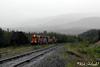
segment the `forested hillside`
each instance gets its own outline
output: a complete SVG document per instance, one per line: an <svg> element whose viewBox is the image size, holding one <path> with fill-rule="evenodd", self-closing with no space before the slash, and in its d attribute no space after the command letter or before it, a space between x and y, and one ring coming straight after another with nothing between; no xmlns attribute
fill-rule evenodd
<svg viewBox="0 0 100 67"><path fill-rule="evenodd" d="M79 35L79 37L85 41L89 42L90 43L94 43L100 40L100 30L95 29L91 29L93 30L90 30Z"/></svg>

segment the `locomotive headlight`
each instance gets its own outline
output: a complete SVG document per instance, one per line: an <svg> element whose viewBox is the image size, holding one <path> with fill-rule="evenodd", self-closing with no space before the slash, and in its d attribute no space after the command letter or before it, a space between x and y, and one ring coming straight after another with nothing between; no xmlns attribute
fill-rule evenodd
<svg viewBox="0 0 100 67"><path fill-rule="evenodd" d="M33 36L36 37L36 35Z"/></svg>

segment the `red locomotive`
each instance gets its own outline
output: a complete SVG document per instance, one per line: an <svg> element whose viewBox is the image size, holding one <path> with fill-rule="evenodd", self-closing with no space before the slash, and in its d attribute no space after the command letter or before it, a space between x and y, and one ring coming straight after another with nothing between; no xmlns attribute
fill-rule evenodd
<svg viewBox="0 0 100 67"><path fill-rule="evenodd" d="M38 38L35 34L33 35L32 36L31 44L34 45L32 44L37 44L38 42Z"/></svg>
<svg viewBox="0 0 100 67"><path fill-rule="evenodd" d="M33 34L32 37L31 44L34 45L38 45L49 44L56 43L57 40L54 35L53 37L43 35L39 35Z"/></svg>

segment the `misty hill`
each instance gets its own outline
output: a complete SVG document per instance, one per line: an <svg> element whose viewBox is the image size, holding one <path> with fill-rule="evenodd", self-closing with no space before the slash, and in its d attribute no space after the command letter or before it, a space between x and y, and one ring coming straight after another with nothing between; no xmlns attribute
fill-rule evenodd
<svg viewBox="0 0 100 67"><path fill-rule="evenodd" d="M71 25L73 27L80 27L87 28L92 29L90 28L96 29L100 29L100 17L87 17L89 18L84 18L78 21L74 22L73 22L67 25Z"/></svg>
<svg viewBox="0 0 100 67"><path fill-rule="evenodd" d="M67 14L63 15L53 16L45 18L42 18L38 19L40 18L36 19L25 19L25 21L23 23L24 26L35 27L39 27L39 25L42 27L50 27L48 26L52 27L50 26L55 27L57 26L55 25L59 26L60 25L64 25L65 24L66 25L68 23L72 22L72 23L76 21L79 21L81 19L92 17L100 17L100 15L98 16L96 14L96 16L93 14ZM27 23L28 22L28 24L24 24Z"/></svg>
<svg viewBox="0 0 100 67"><path fill-rule="evenodd" d="M72 15L68 14L70 15L63 15L50 17L41 19L33 20L25 21L29 23L30 24L24 25L22 26L24 27L19 27L16 29L22 30L28 32L40 32L46 30L50 32L50 31L62 33L69 34L79 34L86 31L90 29L100 29L100 17L94 17L96 16L91 17L90 15L85 15L75 14L77 15L70 14Z"/></svg>
<svg viewBox="0 0 100 67"><path fill-rule="evenodd" d="M100 29L100 17L88 17L90 18L85 18L81 19L78 21L72 22L67 24L59 25L64 27L63 28L62 30L65 30L66 33L73 34L78 34L86 31L90 29ZM67 28L67 29L66 30L66 28Z"/></svg>

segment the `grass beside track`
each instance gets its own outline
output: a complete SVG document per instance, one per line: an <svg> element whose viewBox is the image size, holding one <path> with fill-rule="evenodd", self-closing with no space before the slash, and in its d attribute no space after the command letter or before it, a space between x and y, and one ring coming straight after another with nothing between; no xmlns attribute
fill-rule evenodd
<svg viewBox="0 0 100 67"><path fill-rule="evenodd" d="M77 43L76 44L74 43L74 44L67 44L64 46L65 51L63 52L64 54L63 55L65 55L65 60L67 58L69 59L70 58L70 60L66 66L66 67L82 67L82 66L77 64L79 62L82 63L82 62L85 63L85 65L83 65L83 67L100 67L100 62L99 62L99 65L96 66L91 66L91 65L90 66L89 65L85 66L87 63L92 63L92 64L98 62L96 61L96 58L100 58L100 44L98 45L96 44ZM92 62L94 62L92 63ZM70 56L71 55L71 56Z"/></svg>
<svg viewBox="0 0 100 67"><path fill-rule="evenodd" d="M24 54L24 53L32 51L38 49L43 48L45 48L52 45L37 45L39 46L35 45L33 46L29 44L30 45L24 46L20 46L12 47L0 48L0 58L8 58L12 56L15 56L20 54Z"/></svg>

